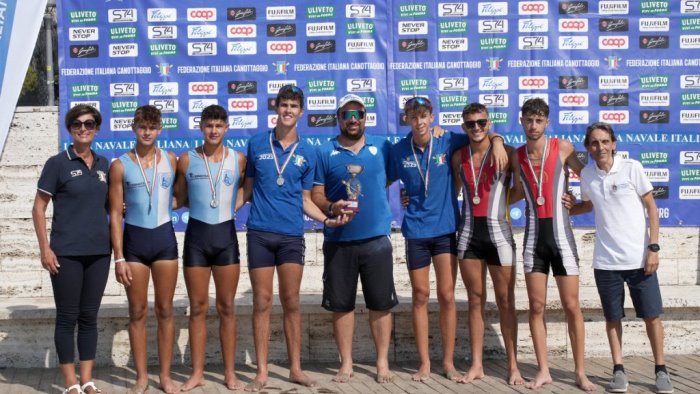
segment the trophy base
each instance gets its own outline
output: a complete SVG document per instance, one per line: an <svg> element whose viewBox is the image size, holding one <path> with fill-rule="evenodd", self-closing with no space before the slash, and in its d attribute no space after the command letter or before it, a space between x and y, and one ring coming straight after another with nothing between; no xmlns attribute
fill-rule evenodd
<svg viewBox="0 0 700 394"><path fill-rule="evenodd" d="M348 205L343 208L346 210L355 213L359 211L359 202L356 200L346 200L350 203Z"/></svg>

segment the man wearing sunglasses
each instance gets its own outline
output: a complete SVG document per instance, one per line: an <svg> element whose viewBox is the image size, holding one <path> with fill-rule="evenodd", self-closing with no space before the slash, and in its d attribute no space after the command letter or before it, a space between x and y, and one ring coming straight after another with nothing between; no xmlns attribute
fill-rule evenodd
<svg viewBox="0 0 700 394"><path fill-rule="evenodd" d="M390 144L384 137L365 135L366 110L362 98L350 93L340 99L337 114L340 130L339 135L323 144L317 150L318 156L312 197L317 206L330 216L352 215L352 220L342 227L324 229L324 285L322 306L333 313L333 324L335 340L340 354L341 366L334 378L335 382L346 382L353 376L352 343L354 327L354 314L358 275L361 279L365 302L369 311L369 322L376 350L376 381L380 383L390 382L392 378L389 368L388 354L392 328L392 316L390 311L398 302L394 288L392 246L389 238L390 232L391 215L385 189L387 184L386 170L388 163Z"/></svg>

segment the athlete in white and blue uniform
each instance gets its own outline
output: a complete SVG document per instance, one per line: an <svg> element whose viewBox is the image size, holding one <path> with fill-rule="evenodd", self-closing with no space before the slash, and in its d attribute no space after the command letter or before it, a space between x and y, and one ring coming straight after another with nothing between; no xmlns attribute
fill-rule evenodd
<svg viewBox="0 0 700 394"><path fill-rule="evenodd" d="M165 392L176 392L180 388L170 379L170 368L175 334L172 309L172 305L178 270L178 253L177 244L171 220L176 159L175 155L157 148L156 141L162 129L160 112L155 106L147 105L136 109L132 128L136 137L136 147L114 161L110 170L109 199L111 236L116 266L116 277L125 287L129 304L130 321L129 326L130 341L137 376L135 385L129 392L143 392L148 386L146 320L148 308L148 293L149 277L153 278L155 294L155 310L158 323L161 386Z"/></svg>
<svg viewBox="0 0 700 394"><path fill-rule="evenodd" d="M202 111L200 125L204 139L203 145L197 149L183 153L178 162L175 192L178 203L187 204L190 210L183 253L184 272L191 309L189 329L192 363L192 374L182 387L183 392L204 384L204 359L207 333L206 320L209 304L209 284L212 274L216 287L216 302L219 319L225 383L230 390L242 389L243 385L235 376L236 320L234 310L234 299L240 274L239 251L234 217L238 192L246 163L245 156L224 146L224 138L228 128L228 115L223 107L212 104Z"/></svg>

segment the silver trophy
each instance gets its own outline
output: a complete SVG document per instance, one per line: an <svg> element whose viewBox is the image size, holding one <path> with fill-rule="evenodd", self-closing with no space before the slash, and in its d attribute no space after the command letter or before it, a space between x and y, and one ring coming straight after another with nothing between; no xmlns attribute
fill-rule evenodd
<svg viewBox="0 0 700 394"><path fill-rule="evenodd" d="M357 175L361 173L364 169L362 165L350 164L346 166L347 171L352 177L348 180L343 182L346 188L347 200L350 204L345 207L345 209L355 212L359 211L359 196L361 195L362 187Z"/></svg>

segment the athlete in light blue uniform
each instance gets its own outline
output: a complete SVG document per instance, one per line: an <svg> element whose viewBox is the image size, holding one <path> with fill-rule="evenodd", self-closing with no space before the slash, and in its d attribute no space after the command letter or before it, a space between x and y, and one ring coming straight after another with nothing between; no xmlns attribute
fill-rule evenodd
<svg viewBox="0 0 700 394"><path fill-rule="evenodd" d="M239 251L234 217L238 193L246 163L245 156L224 146L224 138L229 126L227 113L223 107L213 104L202 111L200 125L204 138L204 144L196 149L181 154L177 167L178 176L175 189L175 194L179 203L186 203L190 210L183 254L184 274L191 308L189 330L193 373L181 388L184 392L204 384L204 360L207 333L206 318L209 306L209 280L213 275L216 289L216 303L219 320L219 329L224 367L224 383L231 390L243 389L243 385L235 375L236 320L234 310L234 299L240 274Z"/></svg>
<svg viewBox="0 0 700 394"><path fill-rule="evenodd" d="M248 163L244 190L246 202L252 197L252 205L248 221L247 244L249 271L254 298L253 327L256 355L257 372L253 381L246 386L246 391L261 391L268 381L268 344L270 333L270 314L272 302L274 272L277 271L279 283L279 297L283 307L284 330L290 367L289 381L308 387L316 386L317 382L306 375L301 368L301 316L299 310L299 295L304 263L304 214L330 227L343 224L343 218L330 219L311 201L315 162L315 149L297 134L297 121L303 114L304 96L302 90L292 85L286 85L281 88L275 100L277 116L276 127L272 130L254 135L248 142Z"/></svg>
<svg viewBox="0 0 700 394"><path fill-rule="evenodd" d="M158 324L158 339L160 362L160 387L167 393L179 392L179 386L172 381L170 375L175 330L173 321L172 304L177 278L178 248L171 220L176 159L175 155L157 148L156 141L162 129L160 112L155 106L145 105L136 110L132 127L136 137L136 147L113 162L109 175L109 196L111 237L115 260L117 280L125 286L129 305L129 334L134 363L137 374L135 386L130 389L128 393L139 394L148 389L146 317L148 313L148 294L149 276L153 277L155 293L155 312Z"/></svg>

